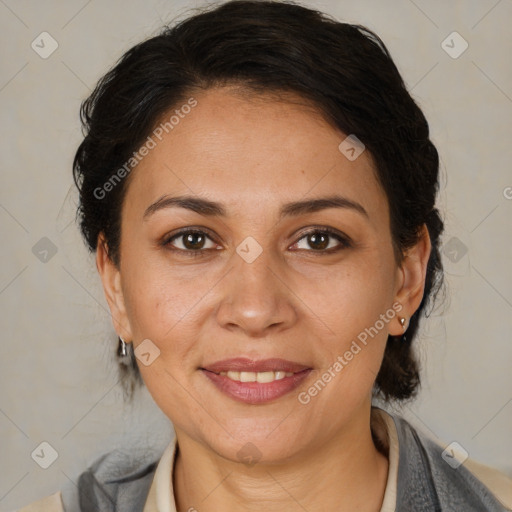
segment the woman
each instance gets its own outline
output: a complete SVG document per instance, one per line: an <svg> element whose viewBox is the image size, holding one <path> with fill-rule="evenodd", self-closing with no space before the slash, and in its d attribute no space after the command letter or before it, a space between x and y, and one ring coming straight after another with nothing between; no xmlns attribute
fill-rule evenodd
<svg viewBox="0 0 512 512"><path fill-rule="evenodd" d="M176 435L159 460L133 467L110 452L82 474L73 495L57 493L22 510L112 510L153 512L282 510L391 511L511 511L510 480L496 471L462 458L455 447L446 448L422 434L401 418L371 405L374 397L390 402L412 398L419 387L419 369L412 349L421 316L443 284L439 247L443 224L435 204L438 187L438 156L423 114L411 98L383 42L368 29L331 20L325 15L292 3L234 1L199 14L131 49L97 86L81 110L86 134L74 160L74 174L80 193L81 231L96 261L119 340L119 353L127 384L143 381L157 404L173 423Z"/></svg>

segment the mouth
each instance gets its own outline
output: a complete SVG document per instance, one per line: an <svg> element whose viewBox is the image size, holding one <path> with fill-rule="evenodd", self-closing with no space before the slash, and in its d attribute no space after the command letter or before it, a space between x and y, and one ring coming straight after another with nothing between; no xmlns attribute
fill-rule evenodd
<svg viewBox="0 0 512 512"><path fill-rule="evenodd" d="M216 374L218 375L225 376L231 380L239 382L250 382L267 383L282 379L286 377L290 377L294 375L294 372L274 371L259 372L237 371L225 371Z"/></svg>
<svg viewBox="0 0 512 512"><path fill-rule="evenodd" d="M309 366L287 360L278 358L274 358L261 360L254 360L242 357L238 357L219 361L204 366L201 369L218 374L231 372L248 373L261 373L272 372L297 373L309 368Z"/></svg>
<svg viewBox="0 0 512 512"><path fill-rule="evenodd" d="M224 394L235 400L250 404L258 404L270 402L287 394L299 386L311 371L311 367L282 359L269 359L257 361L245 358L235 358L221 361L199 368L212 384Z"/></svg>

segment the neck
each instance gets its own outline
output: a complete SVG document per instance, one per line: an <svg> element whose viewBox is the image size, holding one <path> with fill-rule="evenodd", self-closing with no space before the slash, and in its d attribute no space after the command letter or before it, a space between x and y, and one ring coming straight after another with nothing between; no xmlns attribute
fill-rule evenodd
<svg viewBox="0 0 512 512"><path fill-rule="evenodd" d="M316 512L325 510L375 512L380 510L386 485L389 459L376 448L372 438L369 411L366 420L337 433L328 439L323 439L321 445L305 451L287 462L268 464L257 463L250 467L242 463L229 460L219 456L176 429L179 449L176 455L174 473L174 493L178 512L194 511L209 512L224 510L255 512L263 509L269 512L295 509Z"/></svg>

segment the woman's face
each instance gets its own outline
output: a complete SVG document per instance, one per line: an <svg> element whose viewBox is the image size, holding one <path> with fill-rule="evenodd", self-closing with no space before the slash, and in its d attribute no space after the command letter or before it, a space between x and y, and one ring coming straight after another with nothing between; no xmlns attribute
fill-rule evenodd
<svg viewBox="0 0 512 512"><path fill-rule="evenodd" d="M398 267L394 260L386 196L376 180L368 152L339 151L339 144L348 136L334 129L311 110L265 97L252 101L222 88L195 95L198 104L169 129L132 172L122 212L121 261L119 271L98 251L99 266L118 333L135 346L140 372L150 393L181 435L186 435L234 462L248 450L267 461L289 459L316 449L329 438L360 428L368 419L371 390L380 367L387 337L403 333L398 316L409 318L419 304L423 290L424 268L430 247L424 247L422 257L409 259L408 267ZM297 366L268 362L255 378L262 382L234 382L254 375L217 375L221 370L242 371L253 368L237 361L214 367L214 363L235 358L257 361L279 358ZM312 208L309 201L337 196L339 201ZM191 198L180 206L167 200L179 196ZM198 200L215 203L217 207L205 206L199 211ZM195 230L200 234L179 234L183 230Z"/></svg>

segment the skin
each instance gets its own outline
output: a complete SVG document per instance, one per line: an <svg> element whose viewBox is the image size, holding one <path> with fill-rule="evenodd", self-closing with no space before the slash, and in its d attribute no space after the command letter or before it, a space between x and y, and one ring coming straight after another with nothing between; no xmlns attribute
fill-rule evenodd
<svg viewBox="0 0 512 512"><path fill-rule="evenodd" d="M314 110L267 96L252 97L222 87L194 95L199 104L133 169L122 211L120 268L110 261L102 236L98 243L97 264L117 333L136 347L149 338L161 353L148 367L138 362L143 379L154 400L174 425L179 446L173 483L178 512L194 507L202 512L223 510L244 511L305 510L380 511L388 472L388 459L375 448L370 431L371 391L382 360L387 336L404 333L397 315L307 404L298 402L297 393L308 389L350 346L353 340L398 301L402 307L399 316L409 319L421 302L430 247L427 229L399 266L393 255L387 198L375 177L372 159L367 150L351 162L337 148L346 135L335 129ZM314 369L300 388L272 402L257 405L238 402L220 392L198 369L210 363L237 355L257 359L279 357L308 365ZM284 203L332 195L334 191L362 205L369 217L348 208L331 208L279 220L278 211ZM180 207L161 209L144 219L145 210L163 196L187 194L223 203L228 215L222 218L205 216ZM195 247L204 254L193 258L181 252L190 247L183 236L173 239L175 253L159 242L183 227L202 228L209 237ZM304 236L309 230L330 227L352 239L352 246L346 247L330 236L327 249ZM242 259L235 250L248 235L257 240L263 251L251 264ZM257 447L262 457L252 467L241 462L236 454L248 441ZM324 251L341 246L340 251L329 254Z"/></svg>

